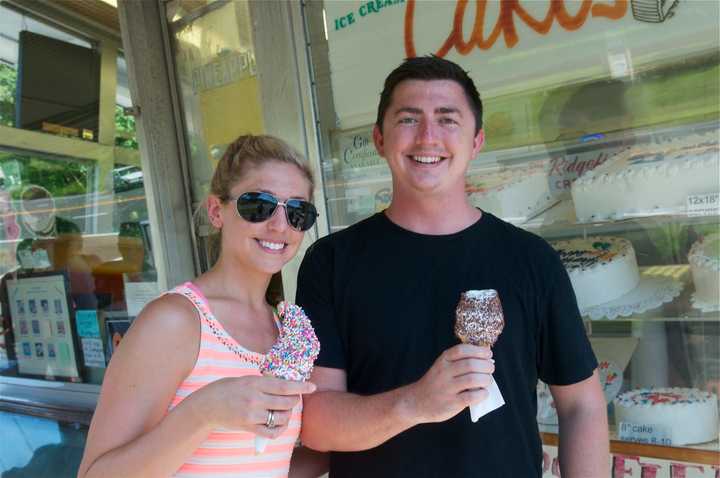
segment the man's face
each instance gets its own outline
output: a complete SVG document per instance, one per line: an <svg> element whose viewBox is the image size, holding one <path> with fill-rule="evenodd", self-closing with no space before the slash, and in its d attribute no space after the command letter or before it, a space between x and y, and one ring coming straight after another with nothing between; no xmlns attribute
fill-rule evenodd
<svg viewBox="0 0 720 478"><path fill-rule="evenodd" d="M382 132L376 125L373 133L375 145L380 155L386 159L392 172L395 198L399 194L421 195L425 197L453 192L464 191L465 182L464 178L469 162L476 157L484 142L482 129L475 135L475 118L462 88L458 83L448 80L407 80L397 85L393 93L391 102L384 116Z"/></svg>

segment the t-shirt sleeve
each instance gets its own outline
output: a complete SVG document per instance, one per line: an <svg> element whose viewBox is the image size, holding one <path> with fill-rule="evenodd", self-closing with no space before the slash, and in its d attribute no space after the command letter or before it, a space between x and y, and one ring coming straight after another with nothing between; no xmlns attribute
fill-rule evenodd
<svg viewBox="0 0 720 478"><path fill-rule="evenodd" d="M333 300L333 288L334 266L332 256L332 250L327 244L315 243L307 252L300 266L297 282L296 303L302 307L310 319L320 343L320 352L315 364L324 367L346 369L345 355L337 324L337 317Z"/></svg>
<svg viewBox="0 0 720 478"><path fill-rule="evenodd" d="M591 347L579 312L575 295L568 275L557 253L547 245L549 251L545 276L548 280L545 287L546 295L540 307L541 314L540 337L540 352L538 356L538 373L541 380L551 385L568 385L577 383L591 376L598 363Z"/></svg>

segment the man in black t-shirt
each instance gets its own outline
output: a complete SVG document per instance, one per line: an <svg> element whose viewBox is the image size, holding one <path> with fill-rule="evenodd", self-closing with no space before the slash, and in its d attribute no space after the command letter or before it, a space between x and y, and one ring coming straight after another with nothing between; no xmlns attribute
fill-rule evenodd
<svg viewBox="0 0 720 478"><path fill-rule="evenodd" d="M570 281L556 253L542 240L470 205L464 191L466 169L483 145L482 105L472 80L456 64L433 56L407 60L386 78L373 135L376 147L389 164L393 181L393 199L387 210L315 243L305 256L299 273L297 299L312 320L322 346L312 379L319 391L305 398L302 440L308 447L331 452L330 477L528 477L541 475L542 451L536 419L536 384L539 377L551 386L560 419L560 459L563 477L608 477L609 465L606 406L596 372L597 363L585 335ZM462 291L474 289L496 289L500 296L507 326L492 350L459 343L453 335L454 310ZM464 409L487 398L487 387L494 378L506 403L473 423Z"/></svg>

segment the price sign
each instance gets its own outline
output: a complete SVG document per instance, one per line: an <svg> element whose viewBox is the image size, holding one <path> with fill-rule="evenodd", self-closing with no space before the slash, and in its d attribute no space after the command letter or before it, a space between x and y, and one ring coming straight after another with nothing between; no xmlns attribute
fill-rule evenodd
<svg viewBox="0 0 720 478"><path fill-rule="evenodd" d="M687 198L687 211L689 216L707 216L720 215L720 193L706 193L708 194L689 195Z"/></svg>
<svg viewBox="0 0 720 478"><path fill-rule="evenodd" d="M666 427L654 424L641 424L629 422L620 422L618 426L618 436L620 440L640 443L671 446L672 444L671 431Z"/></svg>

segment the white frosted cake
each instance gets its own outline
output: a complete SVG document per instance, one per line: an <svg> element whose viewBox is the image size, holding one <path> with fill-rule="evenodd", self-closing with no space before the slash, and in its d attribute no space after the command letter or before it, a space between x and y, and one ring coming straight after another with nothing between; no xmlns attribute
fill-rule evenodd
<svg viewBox="0 0 720 478"><path fill-rule="evenodd" d="M712 234L694 243L689 251L688 258L691 272L695 289L693 296L693 302L711 305L720 303L720 234Z"/></svg>
<svg viewBox="0 0 720 478"><path fill-rule="evenodd" d="M571 191L578 221L588 222L658 214L681 213L687 211L688 196L720 192L720 156L716 132L703 136L695 135L667 145L651 145L640 149L634 148L622 151L601 166L585 174L573 183Z"/></svg>
<svg viewBox="0 0 720 478"><path fill-rule="evenodd" d="M592 237L552 242L551 245L557 250L568 273L581 311L594 306L619 298L636 287L640 280L640 276L634 249L631 243L627 240L622 238L605 236Z"/></svg>
<svg viewBox="0 0 720 478"><path fill-rule="evenodd" d="M718 400L715 394L692 388L659 388L655 389L640 389L628 391L619 395L614 401L615 420L618 427L623 423L660 427L664 432L669 434L672 445L683 445L707 442L718 439Z"/></svg>
<svg viewBox="0 0 720 478"><path fill-rule="evenodd" d="M524 222L558 201L551 192L546 161L525 164L521 167L514 167L484 171L477 171L469 173L466 179L466 192L470 199L471 204L495 215L509 222L520 223Z"/></svg>

